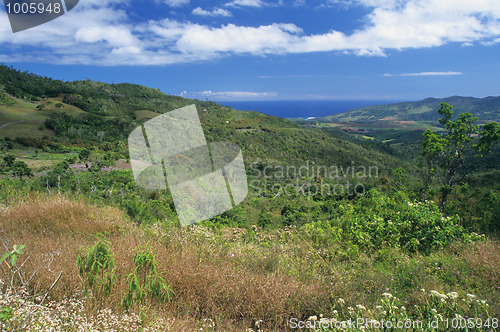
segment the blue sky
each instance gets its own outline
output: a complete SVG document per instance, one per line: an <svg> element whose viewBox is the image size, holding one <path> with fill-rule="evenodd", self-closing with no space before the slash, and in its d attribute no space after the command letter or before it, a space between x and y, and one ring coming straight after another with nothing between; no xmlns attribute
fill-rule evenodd
<svg viewBox="0 0 500 332"><path fill-rule="evenodd" d="M43 75L65 80L90 79L112 83L129 82L160 89L166 93L193 98L215 100L324 99L409 100L456 95L482 97L500 94L500 0L229 0L223 1L169 0L134 1L120 0L80 0L79 4L64 16L43 25L13 34L4 7L0 5L0 62Z"/></svg>

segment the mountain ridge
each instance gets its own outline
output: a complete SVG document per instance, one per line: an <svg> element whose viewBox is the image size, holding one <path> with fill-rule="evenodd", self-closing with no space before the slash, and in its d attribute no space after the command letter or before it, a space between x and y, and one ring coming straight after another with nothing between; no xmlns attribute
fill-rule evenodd
<svg viewBox="0 0 500 332"><path fill-rule="evenodd" d="M426 124L435 124L440 117L437 111L443 101L454 106L455 116L461 113L470 112L479 117L479 123L493 121L500 122L500 96L489 96L482 98L458 96L449 96L451 97L439 98L429 97L418 101L397 103L363 107L315 119L316 121L325 122L350 123L359 123L370 124L378 122L386 122L413 121Z"/></svg>

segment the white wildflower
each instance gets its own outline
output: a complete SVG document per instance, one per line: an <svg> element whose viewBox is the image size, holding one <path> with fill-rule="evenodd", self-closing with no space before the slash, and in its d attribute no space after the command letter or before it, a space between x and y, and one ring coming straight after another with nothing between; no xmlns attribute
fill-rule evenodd
<svg viewBox="0 0 500 332"><path fill-rule="evenodd" d="M451 292L446 294L450 299L454 299L458 298L458 293L456 292Z"/></svg>

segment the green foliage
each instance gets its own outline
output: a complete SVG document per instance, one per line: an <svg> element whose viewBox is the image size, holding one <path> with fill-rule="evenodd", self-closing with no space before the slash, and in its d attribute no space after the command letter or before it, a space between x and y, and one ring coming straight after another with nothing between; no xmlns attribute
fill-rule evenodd
<svg viewBox="0 0 500 332"><path fill-rule="evenodd" d="M80 161L84 162L88 161L91 153L91 151L87 149L82 149L80 153L79 152L79 157Z"/></svg>
<svg viewBox="0 0 500 332"><path fill-rule="evenodd" d="M12 99L7 96L4 92L0 90L0 105L11 106L15 105L16 102Z"/></svg>
<svg viewBox="0 0 500 332"><path fill-rule="evenodd" d="M156 256L149 246L144 246L143 248L139 248L133 259L135 266L134 271L127 276L129 287L128 293L126 295L122 300L122 306L128 311L133 304L136 303L141 306L142 306L147 297L162 303L171 302L172 296L176 294L168 286L166 282L156 270Z"/></svg>
<svg viewBox="0 0 500 332"><path fill-rule="evenodd" d="M484 124L483 129L479 134L479 139L478 143L473 146L476 150L478 152L478 156L482 158L492 150L494 146L498 143L500 135L500 125L495 122L489 122Z"/></svg>
<svg viewBox="0 0 500 332"><path fill-rule="evenodd" d="M8 307L0 307L0 322L6 322L10 320L13 316L14 315L14 311L12 308Z"/></svg>
<svg viewBox="0 0 500 332"><path fill-rule="evenodd" d="M461 224L467 229L476 232L493 235L500 235L500 194L496 191L492 190L485 186L472 187L466 184L454 187L450 196L449 201L446 207L446 213L453 215L461 215ZM497 181L490 173L485 176L484 181Z"/></svg>
<svg viewBox="0 0 500 332"><path fill-rule="evenodd" d="M19 245L21 246L16 245L13 245L13 247L12 251L8 251L1 257L0 258L0 263L4 262L7 258L10 258L9 262L11 266L15 266L18 256L19 255L23 254L22 248L23 250L25 247L25 245Z"/></svg>
<svg viewBox="0 0 500 332"><path fill-rule="evenodd" d="M46 183L48 187L56 187L60 188L61 186L61 182L64 181L70 177L73 173L69 166L70 165L68 161L64 160L65 161L60 162L55 166L53 170L49 172L45 178Z"/></svg>
<svg viewBox="0 0 500 332"><path fill-rule="evenodd" d="M110 141L125 140L127 131L131 131L132 127L128 124L119 119L113 118L107 118L101 115L97 115L86 113L71 115L63 113L50 113L49 117L45 122L45 126L55 132L58 137L66 137L72 139L81 139L87 141L103 142L102 140Z"/></svg>
<svg viewBox="0 0 500 332"><path fill-rule="evenodd" d="M500 131L497 123L485 123L483 130L479 132L479 126L475 124L478 119L468 112L459 114L458 119L452 121L453 113L452 106L446 103L442 103L438 112L442 117L438 122L445 127L447 133L443 136L439 136L427 130L424 134L424 140L422 143L422 156L426 161L426 168L424 182L424 191L427 192L431 180L435 173L434 164L437 158L439 166L443 169L444 173L441 181L442 185L440 189L441 194L440 211L443 213L447 199L453 186L478 167L477 164L485 157L500 140ZM470 165L472 157L469 151L472 147L477 153L476 157L482 158L474 161L476 165ZM479 133L479 138L475 144L472 139Z"/></svg>
<svg viewBox="0 0 500 332"><path fill-rule="evenodd" d="M86 280L87 285L97 300L101 300L105 297L110 295L116 283L116 277L114 273L115 264L115 260L111 250L109 241L102 238L100 238L92 248L86 250L86 253L79 253L77 257L76 263L79 269L80 276Z"/></svg>
<svg viewBox="0 0 500 332"><path fill-rule="evenodd" d="M406 193L400 191L392 194L385 194L373 189L359 199L351 202L343 200L333 203L333 214L330 222L320 221L308 223L301 228L309 242L316 248L327 248L334 245L341 246L336 254L353 259L357 258L360 250L366 253L373 253L386 248L401 248L408 252L432 253L446 246L454 240L476 241L482 237L474 233L470 234L461 226L459 216L447 217L442 217L437 206L432 202L414 202L409 199Z"/></svg>
<svg viewBox="0 0 500 332"><path fill-rule="evenodd" d="M18 177L21 178L24 176L32 177L33 175L32 171L24 161L17 161L13 162L11 167L12 173L13 175Z"/></svg>
<svg viewBox="0 0 500 332"><path fill-rule="evenodd" d="M14 156L10 155L6 155L2 157L4 158L3 159L6 166L10 168L13 164L16 158Z"/></svg>

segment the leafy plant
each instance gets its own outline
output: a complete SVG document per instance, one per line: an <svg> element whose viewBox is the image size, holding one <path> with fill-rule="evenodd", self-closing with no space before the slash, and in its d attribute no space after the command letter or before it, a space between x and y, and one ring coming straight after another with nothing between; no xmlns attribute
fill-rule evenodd
<svg viewBox="0 0 500 332"><path fill-rule="evenodd" d="M25 245L21 245L19 246L15 244L14 246L13 244L13 250L11 251L7 251L0 259L0 263L4 262L6 259L10 257L10 265L12 266L16 264L18 256L19 255L23 254L22 248L23 250L25 247Z"/></svg>
<svg viewBox="0 0 500 332"><path fill-rule="evenodd" d="M172 289L169 288L166 282L156 270L156 256L152 250L147 246L139 249L134 256L133 260L136 267L133 272L127 275L129 286L128 292L122 300L123 307L128 311L134 302L135 302L142 306L146 298L154 299L160 302L170 302L174 293Z"/></svg>
<svg viewBox="0 0 500 332"><path fill-rule="evenodd" d="M113 254L111 253L110 242L102 238L99 238L98 242L85 254L80 253L77 257L76 263L79 268L79 273L86 281L88 286L92 291L96 299L101 299L105 296L109 296L116 283L116 277L114 273L115 261Z"/></svg>
<svg viewBox="0 0 500 332"><path fill-rule="evenodd" d="M6 286L14 295L19 296L25 293L27 288L33 280L38 271L44 266L49 267L55 258L60 262L60 269L51 286L43 292L38 293L40 304L44 302L50 292L58 282L62 274L62 266L60 258L58 254L51 252L46 253L40 263L32 270L29 269L27 263L35 252L36 246L32 246L30 251L26 256L23 250L26 246L16 244L12 245L12 250L8 250L11 242L7 239L3 239L3 233L0 237L0 243L5 252L0 258L0 272L2 275L0 282ZM8 316L11 312L8 307L0 307L0 321ZM21 255L24 255L21 261L18 260Z"/></svg>
<svg viewBox="0 0 500 332"><path fill-rule="evenodd" d="M14 311L12 308L8 307L0 307L0 322L4 322L8 321L13 317L13 313Z"/></svg>

